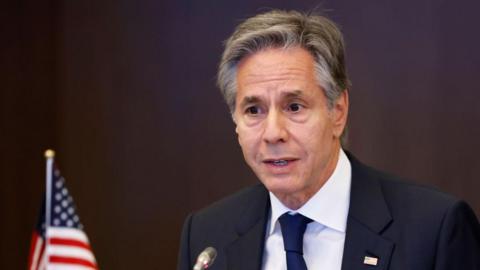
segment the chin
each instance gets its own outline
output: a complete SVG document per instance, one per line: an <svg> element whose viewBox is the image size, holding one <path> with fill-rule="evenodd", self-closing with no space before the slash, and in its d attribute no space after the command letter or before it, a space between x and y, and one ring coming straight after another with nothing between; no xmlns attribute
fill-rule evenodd
<svg viewBox="0 0 480 270"><path fill-rule="evenodd" d="M293 183L293 180L289 179L269 179L267 180L262 182L270 192L271 192L278 196L277 194L294 194L300 191L301 187L295 183Z"/></svg>

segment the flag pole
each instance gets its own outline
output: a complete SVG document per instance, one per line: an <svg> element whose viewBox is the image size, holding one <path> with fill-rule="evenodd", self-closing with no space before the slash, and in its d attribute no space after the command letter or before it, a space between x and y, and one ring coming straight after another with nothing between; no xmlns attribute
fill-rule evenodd
<svg viewBox="0 0 480 270"><path fill-rule="evenodd" d="M53 174L53 165L55 154L54 150L49 149L45 151L46 165L46 197L45 204L46 202L45 209L45 248L46 262L45 266L46 270L48 270L49 260L49 237L48 233L50 225L51 217L52 184Z"/></svg>

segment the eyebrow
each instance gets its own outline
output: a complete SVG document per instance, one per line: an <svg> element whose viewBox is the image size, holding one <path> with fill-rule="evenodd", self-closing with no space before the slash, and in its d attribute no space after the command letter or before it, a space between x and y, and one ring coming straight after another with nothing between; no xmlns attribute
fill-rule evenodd
<svg viewBox="0 0 480 270"><path fill-rule="evenodd" d="M245 97L244 97L240 104L240 107L243 107L247 105L248 104L258 103L260 100L261 99L257 96L247 96Z"/></svg>
<svg viewBox="0 0 480 270"><path fill-rule="evenodd" d="M305 95L303 93L301 90L293 90L295 91L287 92L284 94L283 95L284 97L292 99L297 98L299 98Z"/></svg>
<svg viewBox="0 0 480 270"><path fill-rule="evenodd" d="M299 98L304 96L304 93L300 90L295 90L291 91L286 91L281 94L282 96L282 98L292 99ZM260 102L261 98L257 96L247 96L245 97L244 97L240 104L240 107L243 107L249 104L253 104L258 103Z"/></svg>

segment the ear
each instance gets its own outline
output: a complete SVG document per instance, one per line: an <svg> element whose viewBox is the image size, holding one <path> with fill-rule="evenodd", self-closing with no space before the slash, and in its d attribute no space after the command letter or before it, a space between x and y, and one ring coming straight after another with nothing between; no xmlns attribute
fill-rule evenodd
<svg viewBox="0 0 480 270"><path fill-rule="evenodd" d="M346 88L340 95L335 102L334 106L332 109L332 118L333 130L333 134L336 138L340 138L340 137L344 130L347 122L349 106L349 96L348 91Z"/></svg>
<svg viewBox="0 0 480 270"><path fill-rule="evenodd" d="M237 135L238 137L238 127L236 119L235 113L231 113L231 116L233 121L235 125L235 132Z"/></svg>

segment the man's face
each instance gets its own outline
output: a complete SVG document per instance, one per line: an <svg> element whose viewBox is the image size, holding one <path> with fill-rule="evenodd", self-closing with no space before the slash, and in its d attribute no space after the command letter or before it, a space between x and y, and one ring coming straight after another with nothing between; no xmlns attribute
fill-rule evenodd
<svg viewBox="0 0 480 270"><path fill-rule="evenodd" d="M287 49L276 48L263 50L248 56L240 62L237 71L237 85L236 108L234 116L238 138L245 160L266 187L288 206L298 208L317 192L334 171L337 162L340 144L339 139L345 125L348 109L348 96L345 90L332 109L328 108L326 98L322 89L317 82L314 71L314 58L304 49L295 47Z"/></svg>

